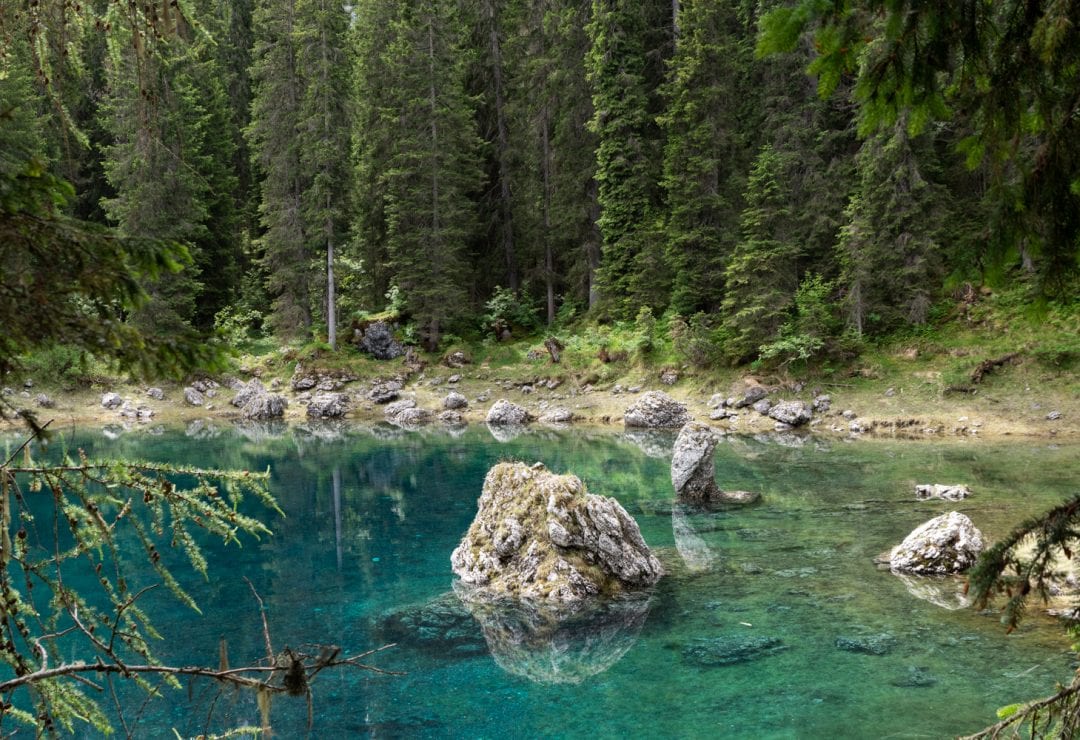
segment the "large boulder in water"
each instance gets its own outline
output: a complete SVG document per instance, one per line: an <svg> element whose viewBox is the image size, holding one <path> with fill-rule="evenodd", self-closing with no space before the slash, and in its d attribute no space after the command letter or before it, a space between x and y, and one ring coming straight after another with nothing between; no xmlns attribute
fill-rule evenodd
<svg viewBox="0 0 1080 740"><path fill-rule="evenodd" d="M642 396L624 412L624 426L629 427L656 428L679 428L690 422L692 418L685 405L675 400L662 391L649 391Z"/></svg>
<svg viewBox="0 0 1080 740"><path fill-rule="evenodd" d="M720 437L709 425L698 422L691 422L682 428L675 442L671 468L671 478L677 497L692 502L706 502L721 492L714 481L714 453Z"/></svg>
<svg viewBox="0 0 1080 740"><path fill-rule="evenodd" d="M967 516L958 512L949 512L924 523L911 532L902 543L892 549L888 556L888 564L891 570L920 575L936 575L960 573L974 565L983 548L983 536Z"/></svg>
<svg viewBox="0 0 1080 740"><path fill-rule="evenodd" d="M500 463L487 473L475 520L451 557L453 571L474 590L489 598L508 597L567 604L592 598L642 590L655 584L662 574L661 564L644 542L637 524L615 499L590 494L577 476L552 474L542 464Z"/></svg>

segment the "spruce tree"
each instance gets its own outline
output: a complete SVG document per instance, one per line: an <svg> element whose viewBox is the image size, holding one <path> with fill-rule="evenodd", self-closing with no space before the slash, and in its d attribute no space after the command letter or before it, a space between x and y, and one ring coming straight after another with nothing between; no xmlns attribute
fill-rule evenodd
<svg viewBox="0 0 1080 740"><path fill-rule="evenodd" d="M463 46L466 35L456 3L446 0L425 0L403 10L388 28L384 57L386 67L394 75L379 109L380 128L395 134L387 149L388 170L384 174L387 251L393 282L402 293L407 314L419 326L428 347L435 349L447 324L463 317L468 306L466 248L477 227L473 196L481 180L477 155L479 141L474 127L472 102L465 92L466 57Z"/></svg>
<svg viewBox="0 0 1080 740"><path fill-rule="evenodd" d="M725 350L734 360L752 359L760 346L776 337L786 318L799 284L799 264L800 250L790 198L783 176L788 165L783 154L767 144L760 151L749 176L745 209L742 214L742 237L736 246L725 272L725 294L722 307L727 340Z"/></svg>
<svg viewBox="0 0 1080 740"><path fill-rule="evenodd" d="M723 295L722 272L736 240L742 192L747 166L749 104L754 100L750 90L751 53L749 20L741 13L739 3L687 0L678 5L678 33L666 90L669 106L660 120L666 133L663 184L666 196L666 230L667 253L674 277L672 308L684 315L718 309Z"/></svg>
<svg viewBox="0 0 1080 740"><path fill-rule="evenodd" d="M304 215L304 194L306 183L302 173L300 139L298 133L304 86L298 64L295 33L297 25L296 0L259 0L254 12L254 47L252 53L252 112L247 134L257 171L261 177L259 213L262 232L256 241L267 277L267 289L272 299L271 327L281 336L294 337L306 334L313 324L312 304L315 293L315 276L311 269L310 237Z"/></svg>
<svg viewBox="0 0 1080 740"><path fill-rule="evenodd" d="M599 263L599 234L596 227L595 157L596 139L586 125L592 115L592 101L583 60L589 45L584 29L589 13L588 6L566 0L528 0L514 18L516 26L507 46L507 58L515 61L510 110L511 133L517 154L512 161L517 196L520 254L531 257L533 268L529 274L543 283L547 323L555 321L557 295L585 307L595 295L593 272Z"/></svg>
<svg viewBox="0 0 1080 740"><path fill-rule="evenodd" d="M111 35L108 72L109 94L103 105L113 143L105 151L105 173L117 194L103 203L107 214L125 235L180 242L188 246L195 263L180 274L148 285L152 301L134 316L144 327L162 331L181 331L188 323L208 324L213 310L227 303L235 275L236 233L229 193L235 188L235 179L228 167L232 152L224 94L208 37L201 33L196 20L174 9L155 30L126 25L113 14L118 30ZM157 53L145 54L146 45L155 43ZM209 316L198 308L209 308Z"/></svg>
<svg viewBox="0 0 1080 740"><path fill-rule="evenodd" d="M593 0L593 16L587 27L591 43L586 63L593 92L594 116L590 124L598 138L596 179L601 210L598 223L603 239L603 259L600 271L601 292L616 315L629 319L642 304L658 309L666 305L669 285L661 240L656 230L657 175L653 147L658 144L655 123L651 116L647 52L651 41L650 4L619 0Z"/></svg>
<svg viewBox="0 0 1080 740"><path fill-rule="evenodd" d="M934 151L926 139L911 140L904 121L900 121L891 128L873 135L865 141L857 157L859 184L847 211L849 221L841 231L838 248L843 269L842 278L850 323L859 334L876 333L905 324L923 324L940 289L943 272L940 237L947 210L947 196L928 174L933 170Z"/></svg>
<svg viewBox="0 0 1080 740"><path fill-rule="evenodd" d="M300 162L306 180L302 200L305 233L310 240L309 254L325 254L326 276L323 303L329 343L335 349L337 323L334 278L335 246L341 244L347 226L346 213L350 189L349 152L351 114L348 106L349 92L348 73L350 69L345 49L349 15L340 3L333 0L298 0L296 5L297 23L296 34L297 63L304 75L304 88L298 111L297 133Z"/></svg>

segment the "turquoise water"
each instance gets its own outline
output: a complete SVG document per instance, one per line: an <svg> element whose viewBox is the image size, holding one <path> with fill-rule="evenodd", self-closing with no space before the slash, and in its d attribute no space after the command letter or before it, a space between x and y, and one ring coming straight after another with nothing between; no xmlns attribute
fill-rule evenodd
<svg viewBox="0 0 1080 740"><path fill-rule="evenodd" d="M157 652L165 662L215 664L219 638L227 639L233 664L263 655L258 611L242 578L249 577L265 600L276 647L330 641L353 653L397 641L371 662L408 675L390 676L344 670L320 675L314 686L315 737L808 737L946 737L991 724L998 706L1047 693L1073 672L1060 627L1035 617L1007 637L994 615L946 609L911 592L922 587L875 568L871 558L899 541L918 523L953 508L967 513L991 539L1076 490L1080 465L1077 445L827 441L796 437L730 438L717 449L717 479L724 488L762 491L764 502L748 509L696 514L672 506L667 458L671 436L536 430L501 442L481 427L457 436L434 430L410 433L390 428L196 426L155 435L84 432L68 438L92 455L117 455L200 465L273 469L272 488L287 517L271 522L275 537L242 548L204 545L212 563L210 583L187 577L205 614L198 616L157 593L147 605L166 639ZM536 627L528 614L470 614L452 597L449 555L470 523L486 469L502 459L542 460L552 471L577 473L594 493L616 496L635 518L668 572L651 597L582 616L570 624ZM207 727L215 686L198 684L140 709L141 698L127 696L129 718L140 712L139 735L164 737L259 723L254 697L229 693L217 700ZM960 504L915 503L912 489L917 482L965 483L977 494ZM272 711L277 737L304 736L308 716L304 701L278 700ZM934 584L944 604L955 599L956 583Z"/></svg>

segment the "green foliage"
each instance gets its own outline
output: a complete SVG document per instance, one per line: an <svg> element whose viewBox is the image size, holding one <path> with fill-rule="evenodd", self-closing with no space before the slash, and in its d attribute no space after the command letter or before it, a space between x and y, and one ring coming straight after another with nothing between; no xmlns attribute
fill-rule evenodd
<svg viewBox="0 0 1080 740"><path fill-rule="evenodd" d="M986 3L975 0L941 4L874 0L858 3L824 3L817 0L801 0L792 7L779 8L764 15L758 49L761 54L791 49L806 30L812 32L817 55L808 70L819 77L822 92L828 94L844 75L856 72L862 131L867 134L903 121L910 137L929 129L929 123L962 116L960 124L972 133L961 142L961 152L971 167L978 167L991 184L988 195L994 227L980 245L983 265L1030 263L1039 274L1041 290L1047 295L1075 296L1080 259L1080 214L1075 186L1080 156L1080 121L1075 114L1075 90L1080 79L1080 25L1074 22L1078 8L1076 0Z"/></svg>
<svg viewBox="0 0 1080 740"><path fill-rule="evenodd" d="M796 362L806 362L820 354L837 329L837 323L834 318L834 305L831 299L834 288L833 284L822 280L818 274L808 274L803 280L796 292L793 313L781 328L779 337L776 341L760 346L759 358L764 361L778 360L781 368Z"/></svg>
<svg viewBox="0 0 1080 740"><path fill-rule="evenodd" d="M280 513L267 488L269 473L253 474L119 461L93 461L80 454L57 465L35 463L27 451L22 463L0 465L0 514L3 540L0 556L0 595L7 606L0 618L0 631L6 644L0 659L16 682L4 691L18 711L10 715L42 730L81 733L89 727L102 734L111 731L109 720L79 678L80 668L99 660L102 665L157 666L151 643L160 637L139 599L154 586L138 587L145 579L133 561L120 557L120 552L139 551L146 565L183 605L197 611L196 601L181 587L162 557L163 551L176 546L194 571L209 578L209 567L196 538L207 535L240 545L241 538L267 536L271 531L258 520L239 511L249 499ZM79 593L63 580L63 574L84 569L97 575L98 588ZM44 518L31 512L30 499L43 495L51 497L56 504ZM72 671L34 680L37 672L68 666ZM43 539L42 533L64 532L64 544ZM82 662L67 659L76 643L83 656ZM149 693L157 693L156 682L136 681ZM166 683L179 688L178 682L166 673Z"/></svg>
<svg viewBox="0 0 1080 740"><path fill-rule="evenodd" d="M726 292L723 304L723 323L728 335L726 351L729 356L738 359L747 359L763 344L777 336L793 299L798 283L797 261L801 251L795 237L789 196L783 177L788 158L767 144L759 153L748 182L747 206L742 215L742 239L737 245L725 272Z"/></svg>
<svg viewBox="0 0 1080 740"><path fill-rule="evenodd" d="M224 307L215 317L214 328L216 334L222 338L231 347L241 347L253 339L257 339L261 337L259 329L265 319L259 311L241 305Z"/></svg>
<svg viewBox="0 0 1080 740"><path fill-rule="evenodd" d="M639 355L645 356L650 354L656 347L656 334L657 322L649 306L642 306L639 310L634 322L635 348Z"/></svg>
<svg viewBox="0 0 1080 740"><path fill-rule="evenodd" d="M630 318L640 305L666 306L670 283L660 235L654 232L657 178L650 146L658 137L649 113L646 60L649 33L648 4L613 0L593 0L593 14L587 29L591 45L586 60L595 113L590 125L597 137L596 164L597 199L601 209L597 224L603 237L603 259L599 275L601 293L618 318Z"/></svg>
<svg viewBox="0 0 1080 740"><path fill-rule="evenodd" d="M706 368L718 364L722 357L729 340L727 329L720 323L715 315L698 312L692 316L688 322L677 316L671 319L669 329L675 352L683 359L698 367Z"/></svg>
<svg viewBox="0 0 1080 740"><path fill-rule="evenodd" d="M539 313L537 307L529 299L527 294L496 286L493 295L485 304L485 312L482 318L483 328L494 333L498 337L503 330L521 329L526 333L532 333L540 328Z"/></svg>

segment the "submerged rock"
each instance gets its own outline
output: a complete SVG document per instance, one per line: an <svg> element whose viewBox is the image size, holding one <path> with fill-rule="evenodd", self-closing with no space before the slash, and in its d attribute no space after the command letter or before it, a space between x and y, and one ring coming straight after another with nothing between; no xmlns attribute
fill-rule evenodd
<svg viewBox="0 0 1080 740"><path fill-rule="evenodd" d="M450 591L428 602L408 606L383 616L375 624L373 630L379 642L393 642L404 648L411 648L445 658L448 654L463 657L484 655L488 652L482 632L469 609Z"/></svg>
<svg viewBox="0 0 1080 740"><path fill-rule="evenodd" d="M787 649L780 638L765 636L728 635L714 638L700 638L692 641L683 648L682 655L684 660L693 664L706 667L729 665L760 659Z"/></svg>
<svg viewBox="0 0 1080 740"><path fill-rule="evenodd" d="M500 463L487 473L475 520L451 557L452 568L462 581L491 598L507 597L565 603L645 589L655 584L662 574L662 567L642 538L637 524L615 499L588 494L583 483L576 476L551 474L542 464Z"/></svg>
<svg viewBox="0 0 1080 740"><path fill-rule="evenodd" d="M615 599L577 607L568 612L552 604L506 599L488 601L471 599L471 589L456 581L455 588L480 626L488 649L495 662L507 672L541 684L578 684L590 677L606 671L623 657L635 643L648 615L651 600L646 596Z"/></svg>
<svg viewBox="0 0 1080 740"><path fill-rule="evenodd" d="M949 512L926 522L911 532L902 543L891 550L888 556L888 563L891 570L922 575L934 575L960 573L973 566L983 548L983 539L981 533L967 516L958 512Z"/></svg>
<svg viewBox="0 0 1080 740"><path fill-rule="evenodd" d="M514 404L504 399L500 399L493 404L489 410L487 415L486 420L489 425L518 425L525 424L531 421L532 417L526 409L516 404Z"/></svg>
<svg viewBox="0 0 1080 740"><path fill-rule="evenodd" d="M932 484L920 484L915 486L915 494L917 500L941 499L951 501L960 501L970 496L971 492L967 487L962 485Z"/></svg>
<svg viewBox="0 0 1080 740"><path fill-rule="evenodd" d="M887 632L881 634L861 636L841 636L836 639L835 646L842 651L874 655L884 655L892 651L896 644L896 638Z"/></svg>
<svg viewBox="0 0 1080 740"><path fill-rule="evenodd" d="M692 417L684 404L675 400L662 391L649 391L643 395L624 412L624 426L629 427L656 428L678 428L692 421Z"/></svg>

